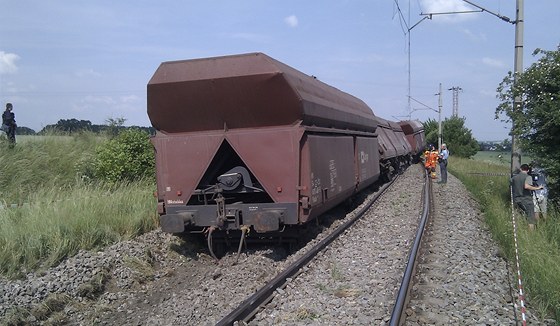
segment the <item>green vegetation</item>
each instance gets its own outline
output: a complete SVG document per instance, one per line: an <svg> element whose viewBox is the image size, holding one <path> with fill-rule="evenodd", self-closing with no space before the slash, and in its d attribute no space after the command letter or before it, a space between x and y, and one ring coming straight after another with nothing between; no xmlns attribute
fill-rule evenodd
<svg viewBox="0 0 560 326"><path fill-rule="evenodd" d="M90 173L89 177L115 182L126 180L134 180L140 178L154 178L155 174L155 160L152 146L149 142L149 134L138 130L131 129L120 132L116 138L111 139L102 146L97 148L97 154L93 161L92 166L85 169Z"/></svg>
<svg viewBox="0 0 560 326"><path fill-rule="evenodd" d="M511 151L478 151L473 157L474 160L490 163L507 166L509 168L511 164ZM533 161L533 157L526 155L522 155L522 164L524 163L529 164Z"/></svg>
<svg viewBox="0 0 560 326"><path fill-rule="evenodd" d="M155 134L155 129L151 127L141 127L137 126L127 127L124 126L126 119L119 117L117 118L108 118L103 125L98 125L92 124L92 122L88 120L66 119L61 119L55 124L51 124L46 126L41 130L37 132L30 128L23 126L18 126L16 130L16 135L39 135L50 134L54 132L73 134L83 132L91 132L99 134L106 134L112 137L117 135L121 131L128 129L139 129L151 134Z"/></svg>
<svg viewBox="0 0 560 326"><path fill-rule="evenodd" d="M552 314L556 320L560 320L560 213L550 207L548 217L545 221L540 221L536 231L529 232L525 219L520 215L516 213L518 224L518 240L521 270L524 287L528 294L527 298L533 312L541 315ZM459 178L480 204L485 215L485 219L495 239L499 243L511 265L515 266L515 257L512 220L511 213L512 208L509 187L509 164L497 164L486 161L478 161L454 157L450 157L449 169L452 174ZM497 175L491 176L473 174L480 172ZM501 177L497 174L506 174Z"/></svg>
<svg viewBox="0 0 560 326"><path fill-rule="evenodd" d="M109 161L115 166L119 166L122 158L130 159L134 149L150 146L147 137L140 137L141 132L131 137L142 145L137 145L127 137L128 145L119 147L121 156L106 155L100 158L98 154L108 147L109 139L90 133L83 133L62 137L55 135L39 136L34 140L32 135L11 149L4 143L0 143L0 227L0 273L14 278L26 272L55 265L65 258L73 255L82 249L96 249L118 241L130 238L154 228L156 224L155 213L153 166L147 166L139 176L128 175L117 182L98 173L95 163Z"/></svg>
<svg viewBox="0 0 560 326"><path fill-rule="evenodd" d="M442 123L442 143L445 143L449 149L451 155L468 158L474 156L479 149L479 145L472 135L472 131L464 126L465 118L452 117L450 118L446 118ZM434 144L436 148L438 145L438 133L439 129L438 122L432 119L430 119L423 124L426 136L426 140L428 144Z"/></svg>
<svg viewBox="0 0 560 326"><path fill-rule="evenodd" d="M560 45L555 51L547 51L539 49L534 51L533 55L541 57L514 80L514 75L510 72L499 85L498 93L501 103L496 110L496 117L505 116L507 121L514 121L514 127L513 131L520 141L523 151L531 153L538 159L541 166L545 167L550 178L554 180L560 180L560 130ZM557 181L550 184L551 195L558 198L560 194L560 185ZM512 101L516 97L523 103L519 107L513 108Z"/></svg>

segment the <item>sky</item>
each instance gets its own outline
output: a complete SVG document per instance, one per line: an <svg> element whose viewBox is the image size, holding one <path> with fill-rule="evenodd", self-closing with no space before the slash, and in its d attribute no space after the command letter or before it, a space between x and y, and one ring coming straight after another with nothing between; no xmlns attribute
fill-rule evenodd
<svg viewBox="0 0 560 326"><path fill-rule="evenodd" d="M478 141L500 141L507 138L511 125L495 119L497 86L514 66L515 27L490 13L495 13L516 20L516 0L469 0L488 11L454 14L437 14L480 10L461 0L282 0L212 0L200 1L184 0L136 1L80 0L0 0L0 101L13 103L18 125L37 130L63 119L89 120L94 124L103 124L110 118L125 118L125 125L150 126L146 104L147 83L161 62L255 52L261 52L362 100L379 116L389 120L416 119L423 121L439 118L438 105L439 84L442 84L442 120L451 117L453 108L453 93L449 88L458 88L458 115L465 118L465 124ZM532 54L535 49L556 50L560 42L560 0L531 0L524 2L523 60L525 69L537 60ZM422 19L432 12L432 19Z"/></svg>

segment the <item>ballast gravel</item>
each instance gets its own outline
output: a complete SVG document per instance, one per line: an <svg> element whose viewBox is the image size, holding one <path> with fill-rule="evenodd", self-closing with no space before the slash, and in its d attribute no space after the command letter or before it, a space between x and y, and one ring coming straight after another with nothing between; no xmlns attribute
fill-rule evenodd
<svg viewBox="0 0 560 326"><path fill-rule="evenodd" d="M277 295L273 300L250 324L257 325L385 325L389 320L407 258L422 210L422 191L424 183L421 169L413 165L395 183L366 213L357 223L336 240L313 261L308 266L305 272L288 284L281 295Z"/></svg>
<svg viewBox="0 0 560 326"><path fill-rule="evenodd" d="M207 254L204 244L163 233L157 230L128 241L123 241L98 252L82 251L53 268L34 273L29 273L19 280L0 279L0 325L214 325L248 296L257 290L353 214L338 209L327 214L330 224L318 227L325 229L296 253L289 255L283 247L250 247L237 259L236 252L230 252L217 263ZM301 274L291 280L249 324L254 325L384 325L388 323L394 300L419 216L421 204L420 193L423 183L421 167L413 166L408 169L395 184L366 215L307 266ZM511 324L513 319L512 299L507 296L509 290L506 266L484 227L475 203L458 180L451 176L447 185L434 185L436 209L449 219L460 221L452 230L438 231L436 221L429 231L428 242L439 232L448 232L442 239L433 242L446 243L457 237L437 259L440 277L420 275L414 290L416 295L407 311L410 325L460 325ZM417 270L436 269L427 256ZM418 294L430 285L434 286L426 294ZM478 245L469 242L472 237ZM434 285L442 280L444 285ZM530 324L538 324L533 318Z"/></svg>
<svg viewBox="0 0 560 326"><path fill-rule="evenodd" d="M497 244L493 241L475 200L471 198L464 185L451 175L447 184L433 183L434 213L425 234L426 240L417 269L416 283L413 287L412 295L407 312L407 325L513 325L522 322L518 299L516 271L505 261ZM555 324L550 319L542 323L528 311L527 315L528 325Z"/></svg>

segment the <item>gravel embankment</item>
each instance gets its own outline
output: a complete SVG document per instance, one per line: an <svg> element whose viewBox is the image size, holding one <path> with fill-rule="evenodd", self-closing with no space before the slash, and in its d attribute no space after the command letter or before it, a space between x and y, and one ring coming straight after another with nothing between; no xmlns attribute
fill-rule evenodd
<svg viewBox="0 0 560 326"><path fill-rule="evenodd" d="M287 285L261 313L252 321L250 325L387 325L389 320L410 245L416 225L419 208L419 186L422 182L417 175L411 177L410 169L399 182L400 188L391 190L356 226L309 265L304 273ZM406 325L515 325L516 320L514 304L518 304L516 291L511 289L512 274L485 226L478 206L460 182L450 175L448 185L433 183L434 207L433 214L429 228L425 235L424 244L410 303L406 313ZM555 325L554 321L539 322L535 316L528 312L529 325Z"/></svg>
<svg viewBox="0 0 560 326"><path fill-rule="evenodd" d="M347 231L307 266L306 271L290 282L276 296L266 308L251 321L252 325L383 325L389 321L408 255L421 213L422 203L421 193L424 183L421 169L415 166L408 169L394 184L351 229Z"/></svg>
<svg viewBox="0 0 560 326"><path fill-rule="evenodd" d="M417 267L417 284L413 287L412 298L409 305L407 325L512 325L516 323L516 313L514 305L519 304L514 270L508 271L508 266L500 253L500 249L492 239L477 204L471 197L463 185L454 177L450 175L448 184L433 184L434 204L434 215L426 233L427 246L423 248L420 262ZM528 311L528 325L554 324L554 322L541 323ZM519 312L517 319L521 323Z"/></svg>
<svg viewBox="0 0 560 326"><path fill-rule="evenodd" d="M230 254L220 260L218 265L206 252L206 248L192 241L184 241L174 236L154 231L129 241L124 241L99 252L81 252L54 268L38 273L29 273L24 279L12 281L0 277L0 324L23 322L27 324L117 325L167 325L172 324L213 325L234 308L244 299L264 285L286 266L297 259L309 248L345 221L345 213L341 210L334 210L325 217L332 222L326 226L318 226L326 230L290 257L283 247L249 247L248 251L242 254L236 265L236 254Z"/></svg>
<svg viewBox="0 0 560 326"><path fill-rule="evenodd" d="M19 322L32 325L55 324L88 325L213 325L318 241L343 222L345 213L335 210L327 215L335 219L325 231L293 255L288 255L282 247L249 247L249 251L242 254L237 265L235 254L229 254L216 264L201 245L156 230L135 239L116 244L100 252L81 252L58 266L39 273L31 273L21 280L0 279L0 325ZM365 216L307 267L306 271L291 281L250 324L256 325L284 324L295 325L384 325L389 318L421 207L420 193L423 183L420 169L416 166L408 169L396 183ZM468 324L484 324L480 318L511 322L513 314L508 297L507 270L485 230L476 206L460 183L450 175L450 183L444 186L434 184L436 211L445 211L444 215L451 223L452 231L438 231L440 225L435 221L428 238L447 247L438 260L445 285L435 286L425 301L414 301L408 311L411 325L430 323L437 325L451 323L462 318ZM426 276L415 288L420 291L427 281L436 283L436 277ZM437 267L428 267L430 257L426 257L419 267L420 272ZM442 310L450 317L431 319L434 314L443 314ZM438 240L435 235L444 232L444 238ZM473 293L484 293L473 301ZM463 236L451 244L453 236ZM489 278L483 281L480 271ZM426 302L436 302L435 308ZM434 293L450 289L451 292Z"/></svg>

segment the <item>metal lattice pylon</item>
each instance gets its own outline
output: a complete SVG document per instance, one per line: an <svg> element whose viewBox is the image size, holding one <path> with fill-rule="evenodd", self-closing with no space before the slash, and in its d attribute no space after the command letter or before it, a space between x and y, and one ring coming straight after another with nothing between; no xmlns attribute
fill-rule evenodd
<svg viewBox="0 0 560 326"><path fill-rule="evenodd" d="M451 88L448 89L453 91L453 105L452 116L454 117L458 117L458 95L459 91L462 91L462 88L457 86L455 86Z"/></svg>

